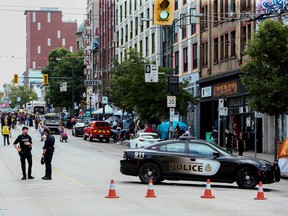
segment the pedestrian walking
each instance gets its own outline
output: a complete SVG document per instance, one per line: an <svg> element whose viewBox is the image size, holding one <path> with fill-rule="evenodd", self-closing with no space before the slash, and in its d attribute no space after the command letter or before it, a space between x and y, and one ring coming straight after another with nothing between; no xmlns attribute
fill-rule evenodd
<svg viewBox="0 0 288 216"><path fill-rule="evenodd" d="M173 137L173 126L172 122L169 123L168 134L168 140L171 140Z"/></svg>
<svg viewBox="0 0 288 216"><path fill-rule="evenodd" d="M243 132L240 132L239 136L237 140L237 148L239 152L239 156L243 156L243 152L246 147L246 141L244 137Z"/></svg>
<svg viewBox="0 0 288 216"><path fill-rule="evenodd" d="M44 125L42 120L41 119L38 125L40 136L41 137L40 141L43 141L44 129Z"/></svg>
<svg viewBox="0 0 288 216"><path fill-rule="evenodd" d="M22 172L23 176L21 180L25 180L27 179L26 172L26 160L27 158L28 166L28 179L33 179L35 178L31 175L32 173L32 156L31 152L32 148L32 139L28 133L28 127L24 126L22 129L22 134L18 136L14 142L14 146L16 150L17 150L20 157Z"/></svg>
<svg viewBox="0 0 288 216"><path fill-rule="evenodd" d="M179 139L180 135L180 129L179 124L176 124L176 128L175 126L174 130L173 134L174 132L174 137L175 139Z"/></svg>
<svg viewBox="0 0 288 216"><path fill-rule="evenodd" d="M5 123L4 127L2 129L2 133L4 140L4 147L6 144L6 139L7 141L7 145L11 145L10 144L9 136L11 139L11 131L8 125L8 123Z"/></svg>
<svg viewBox="0 0 288 216"><path fill-rule="evenodd" d="M51 164L53 156L54 150L55 137L52 135L50 130L48 129L50 128L45 128L44 131L44 137L46 137L45 142L43 147L43 151L42 158L44 159L45 163L45 176L41 178L44 180L52 180L52 168Z"/></svg>
<svg viewBox="0 0 288 216"><path fill-rule="evenodd" d="M233 133L230 132L228 127L227 129L226 127L225 131L226 141L226 147L227 151L231 153L232 155L232 145L234 137Z"/></svg>

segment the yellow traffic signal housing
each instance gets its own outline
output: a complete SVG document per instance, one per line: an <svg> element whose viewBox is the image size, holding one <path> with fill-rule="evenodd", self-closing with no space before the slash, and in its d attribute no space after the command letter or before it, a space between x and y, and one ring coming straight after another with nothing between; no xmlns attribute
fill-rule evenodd
<svg viewBox="0 0 288 216"><path fill-rule="evenodd" d="M48 80L48 74L44 74L43 77L43 83L44 85L48 85L49 81Z"/></svg>
<svg viewBox="0 0 288 216"><path fill-rule="evenodd" d="M153 22L154 20L154 25L172 25L173 23L174 2L174 0L155 0L154 3L154 15Z"/></svg>
<svg viewBox="0 0 288 216"><path fill-rule="evenodd" d="M14 74L13 84L14 82L14 84L18 84L18 74Z"/></svg>

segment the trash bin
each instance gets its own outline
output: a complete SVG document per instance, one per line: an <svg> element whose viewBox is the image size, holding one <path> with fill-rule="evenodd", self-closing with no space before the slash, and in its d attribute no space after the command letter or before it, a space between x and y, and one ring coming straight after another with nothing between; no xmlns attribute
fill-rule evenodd
<svg viewBox="0 0 288 216"><path fill-rule="evenodd" d="M211 138L212 132L206 132L206 136L205 140L209 142L213 142L213 140Z"/></svg>

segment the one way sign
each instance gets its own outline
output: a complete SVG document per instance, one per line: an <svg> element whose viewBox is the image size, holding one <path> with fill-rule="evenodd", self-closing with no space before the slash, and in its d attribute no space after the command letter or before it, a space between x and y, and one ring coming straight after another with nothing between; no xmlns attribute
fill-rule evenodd
<svg viewBox="0 0 288 216"><path fill-rule="evenodd" d="M158 82L158 66L155 64L149 64L145 65L145 82Z"/></svg>

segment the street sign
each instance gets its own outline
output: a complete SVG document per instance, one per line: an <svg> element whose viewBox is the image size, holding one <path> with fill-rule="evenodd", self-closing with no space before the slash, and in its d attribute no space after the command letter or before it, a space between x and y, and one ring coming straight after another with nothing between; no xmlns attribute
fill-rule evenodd
<svg viewBox="0 0 288 216"><path fill-rule="evenodd" d="M224 108L224 99L219 99L218 104L219 109L222 108Z"/></svg>
<svg viewBox="0 0 288 216"><path fill-rule="evenodd" d="M60 92L66 92L67 90L67 82L64 82L60 83Z"/></svg>
<svg viewBox="0 0 288 216"><path fill-rule="evenodd" d="M224 108L219 107L219 115L222 116L228 116L228 107L222 107Z"/></svg>
<svg viewBox="0 0 288 216"><path fill-rule="evenodd" d="M167 106L168 108L172 108L176 107L176 96L167 96Z"/></svg>
<svg viewBox="0 0 288 216"><path fill-rule="evenodd" d="M158 66L155 64L146 64L145 67L145 82L158 82Z"/></svg>
<svg viewBox="0 0 288 216"><path fill-rule="evenodd" d="M108 104L108 97L107 96L103 96L102 99L102 104Z"/></svg>
<svg viewBox="0 0 288 216"><path fill-rule="evenodd" d="M177 76L168 76L168 91L172 93L175 92L177 92L179 89L179 77Z"/></svg>
<svg viewBox="0 0 288 216"><path fill-rule="evenodd" d="M101 84L101 80L84 80L84 85L89 86L95 86Z"/></svg>

